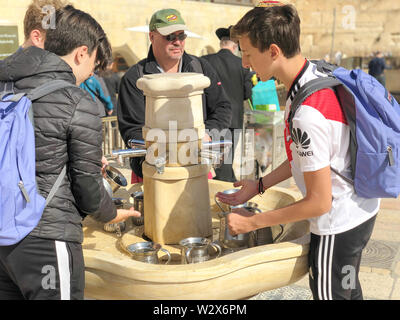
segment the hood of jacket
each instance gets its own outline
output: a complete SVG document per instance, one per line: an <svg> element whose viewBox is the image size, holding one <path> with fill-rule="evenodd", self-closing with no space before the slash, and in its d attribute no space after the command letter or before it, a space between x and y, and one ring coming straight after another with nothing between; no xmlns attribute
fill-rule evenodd
<svg viewBox="0 0 400 320"><path fill-rule="evenodd" d="M0 81L9 82L17 82L34 77L36 81L35 86L38 86L47 80L54 79L61 79L71 83L76 83L76 79L72 71L72 69L65 61L55 54L33 46L28 48L18 51L0 62Z"/></svg>

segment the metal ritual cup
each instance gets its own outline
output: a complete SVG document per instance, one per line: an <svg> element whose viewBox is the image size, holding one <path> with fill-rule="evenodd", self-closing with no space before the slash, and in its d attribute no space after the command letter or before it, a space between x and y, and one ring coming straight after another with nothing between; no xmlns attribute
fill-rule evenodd
<svg viewBox="0 0 400 320"><path fill-rule="evenodd" d="M273 237L272 228L270 227L266 227L255 230L251 232L249 240L249 247L260 246L262 245L275 243L276 240L282 235L284 230L284 225L280 224L281 231L280 232L277 236Z"/></svg>
<svg viewBox="0 0 400 320"><path fill-rule="evenodd" d="M222 250L219 245L206 238L198 237L191 237L181 240L179 243L181 247L181 263L183 264L198 263L206 261L210 259L209 251L208 250L210 245L217 249L218 253L217 258L221 255Z"/></svg>
<svg viewBox="0 0 400 320"><path fill-rule="evenodd" d="M214 199L216 203L221 210L221 213L219 213L220 221L220 227L219 240L223 245L224 247L229 248L237 248L246 247L249 245L250 237L250 233L236 234L238 235L233 236L229 233L229 229L227 225L227 216L233 209L240 208L244 208L247 210L254 212L261 212L261 210L251 205L247 202L239 205L233 206L226 205L228 210L228 212L225 211L222 205L218 201L215 194ZM231 194L240 190L238 189L230 189L222 192L226 194Z"/></svg>
<svg viewBox="0 0 400 320"><path fill-rule="evenodd" d="M223 214L220 220L220 229L219 240L225 247L230 248L235 248L246 247L250 245L251 239L255 240L255 236L253 235L254 231L246 233L238 234L234 236L230 235L229 229L227 225L227 217L229 213L223 213ZM249 206L248 203L245 203L237 206L232 206L231 209L239 208L243 208L249 211L254 212L262 212L259 208Z"/></svg>
<svg viewBox="0 0 400 320"><path fill-rule="evenodd" d="M113 167L109 165L107 165L105 169L105 180L110 184L113 193L119 189L121 187L126 187L127 185L127 181L126 179L120 171Z"/></svg>
<svg viewBox="0 0 400 320"><path fill-rule="evenodd" d="M164 251L168 256L168 261L164 264L168 264L171 260L171 256L168 250L162 248L160 244L155 243L151 242L141 242L135 243L127 246L127 250L131 253L133 259L139 261L146 263L155 264L159 264L158 251Z"/></svg>
<svg viewBox="0 0 400 320"><path fill-rule="evenodd" d="M132 197L134 202L133 205L135 210L140 212L141 213L140 217L132 217L132 223L137 226L140 226L144 224L144 192L140 191L138 191L133 193L132 192L131 197Z"/></svg>
<svg viewBox="0 0 400 320"><path fill-rule="evenodd" d="M222 203L218 201L215 193L214 198L215 202L220 209L222 213L228 213L232 211L232 207L227 204ZM224 191L221 193L228 194L232 194L240 190L241 189L229 189Z"/></svg>

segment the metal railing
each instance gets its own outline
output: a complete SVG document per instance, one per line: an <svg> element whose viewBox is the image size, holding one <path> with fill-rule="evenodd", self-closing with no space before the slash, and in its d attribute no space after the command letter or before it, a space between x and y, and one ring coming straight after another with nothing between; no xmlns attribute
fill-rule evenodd
<svg viewBox="0 0 400 320"><path fill-rule="evenodd" d="M115 116L109 117L102 117L102 128L103 140L102 147L104 156L107 157L111 156L113 150L124 149L125 145L123 140L119 132L117 117Z"/></svg>

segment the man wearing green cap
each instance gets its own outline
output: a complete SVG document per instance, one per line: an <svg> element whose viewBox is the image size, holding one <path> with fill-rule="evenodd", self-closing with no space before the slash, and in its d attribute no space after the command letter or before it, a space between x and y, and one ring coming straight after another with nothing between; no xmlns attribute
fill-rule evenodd
<svg viewBox="0 0 400 320"><path fill-rule="evenodd" d="M184 51L187 27L179 12L174 9L164 9L154 13L151 19L149 27L149 36L151 44L147 58L140 61L129 69L121 81L117 112L120 132L126 144L131 139L143 140L142 131L145 120L145 98L142 91L136 87L136 81L144 75L159 73L194 72L201 73L210 78L211 85L204 90L203 101L203 111L205 126L208 130L216 129L220 130L229 128L231 120L231 105L226 96L225 92L217 75L212 66L206 60L188 54ZM131 158L131 167L136 176L142 177L142 166L144 158ZM170 119L173 120L173 114Z"/></svg>

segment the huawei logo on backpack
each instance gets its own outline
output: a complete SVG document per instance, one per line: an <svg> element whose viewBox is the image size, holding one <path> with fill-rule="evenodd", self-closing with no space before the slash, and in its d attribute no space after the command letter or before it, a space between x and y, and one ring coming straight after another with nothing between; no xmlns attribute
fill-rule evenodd
<svg viewBox="0 0 400 320"><path fill-rule="evenodd" d="M292 131L292 139L296 146L296 149L299 149L300 147L304 150L308 149L310 146L311 140L308 136L307 132L303 132L299 129L294 128ZM302 157L311 156L313 155L313 151L297 151L298 155Z"/></svg>

